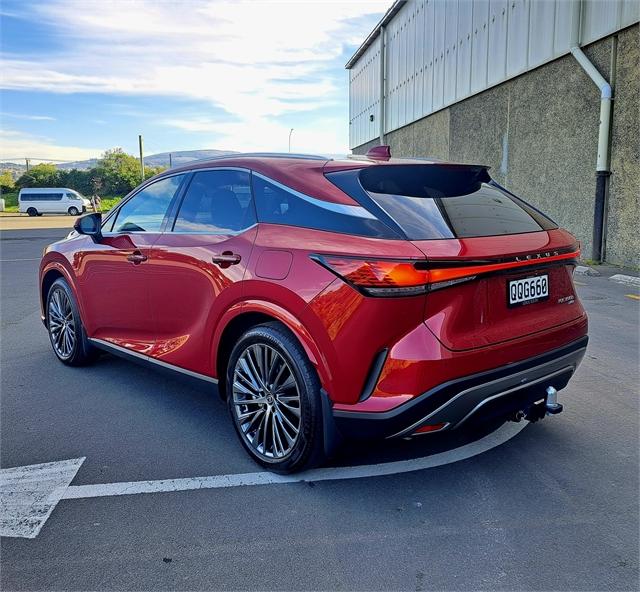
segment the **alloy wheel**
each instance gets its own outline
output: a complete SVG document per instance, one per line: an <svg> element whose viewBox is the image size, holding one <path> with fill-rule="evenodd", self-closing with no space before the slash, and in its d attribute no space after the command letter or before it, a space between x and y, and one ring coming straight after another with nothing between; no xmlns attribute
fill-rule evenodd
<svg viewBox="0 0 640 592"><path fill-rule="evenodd" d="M73 354L77 338L76 331L76 325L74 320L72 307L68 295L61 289L56 289L51 295L48 306L48 326L52 344L57 354L63 359L69 359Z"/></svg>
<svg viewBox="0 0 640 592"><path fill-rule="evenodd" d="M299 389L295 376L289 364L277 350L267 344L252 344L246 348L237 361L234 370L232 391L234 411L242 436L259 455L268 460L281 460L291 453L299 437L301 426L301 401Z"/></svg>

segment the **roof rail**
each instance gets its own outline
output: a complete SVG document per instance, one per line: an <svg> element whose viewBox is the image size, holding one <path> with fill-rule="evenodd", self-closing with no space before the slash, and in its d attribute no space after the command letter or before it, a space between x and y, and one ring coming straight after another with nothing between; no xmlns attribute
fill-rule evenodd
<svg viewBox="0 0 640 592"><path fill-rule="evenodd" d="M333 160L326 156L318 155L291 153L275 153L265 152L243 153L239 152L189 161L180 165L181 166L187 166L199 162L215 161L219 160L250 157L277 158L301 159L308 160L328 161L326 160Z"/></svg>

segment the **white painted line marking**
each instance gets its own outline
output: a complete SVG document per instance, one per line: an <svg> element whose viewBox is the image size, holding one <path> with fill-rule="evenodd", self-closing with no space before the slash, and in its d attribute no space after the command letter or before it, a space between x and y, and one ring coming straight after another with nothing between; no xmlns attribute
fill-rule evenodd
<svg viewBox="0 0 640 592"><path fill-rule="evenodd" d="M62 499L72 499L153 493L263 485L316 481L337 480L384 476L421 470L440 466L464 460L485 452L508 441L525 428L528 422L516 423L508 422L494 432L476 441L454 449L422 458L368 465L317 469L292 475L279 475L268 472L261 472L160 480L127 482L74 486L67 487Z"/></svg>
<svg viewBox="0 0 640 592"><path fill-rule="evenodd" d="M0 536L14 537L35 538L68 487L86 458L85 457L73 459L4 469L0 469Z"/></svg>
<svg viewBox="0 0 640 592"><path fill-rule="evenodd" d="M640 287L640 278L624 274L615 274L610 277L609 280L619 283Z"/></svg>
<svg viewBox="0 0 640 592"><path fill-rule="evenodd" d="M14 262L33 261L38 261L41 259L39 258L26 258L22 259L1 259L0 262Z"/></svg>

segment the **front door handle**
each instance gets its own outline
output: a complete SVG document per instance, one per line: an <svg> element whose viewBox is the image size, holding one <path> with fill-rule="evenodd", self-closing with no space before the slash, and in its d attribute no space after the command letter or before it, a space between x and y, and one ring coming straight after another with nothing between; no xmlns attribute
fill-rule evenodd
<svg viewBox="0 0 640 592"><path fill-rule="evenodd" d="M221 254L212 256L211 260L215 264L219 265L221 267L226 267L240 263L241 259L241 256L230 251L226 251Z"/></svg>
<svg viewBox="0 0 640 592"><path fill-rule="evenodd" d="M127 260L130 262L134 263L136 265L141 263L147 260L149 258L148 257L139 251L136 251L131 254L127 256Z"/></svg>

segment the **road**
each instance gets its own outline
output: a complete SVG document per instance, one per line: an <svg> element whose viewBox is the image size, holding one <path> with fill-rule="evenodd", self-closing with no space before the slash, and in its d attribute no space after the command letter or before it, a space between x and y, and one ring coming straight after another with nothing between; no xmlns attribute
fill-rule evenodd
<svg viewBox="0 0 640 592"><path fill-rule="evenodd" d="M2 538L0 587L4 590L167 590L256 589L461 590L634 590L638 588L638 412L638 301L628 297L634 290L600 277L580 277L578 289L590 315L591 344L584 361L569 387L559 394L566 412L527 427L505 443L471 459L420 471L377 477L62 500L35 539ZM0 232L2 340L1 466L5 468L86 456L73 485L249 473L260 470L242 451L221 402L208 387L188 383L107 355L87 369L67 368L55 360L39 318L36 286L38 259L46 243L67 233L62 229ZM478 436L464 433L455 438L433 435L408 442L350 446L332 463L345 466L420 458L455 447Z"/></svg>
<svg viewBox="0 0 640 592"><path fill-rule="evenodd" d="M25 214L7 213L0 213L0 231L15 230L29 230L58 229L65 228L71 230L77 218L73 216L65 215L44 215L36 217L30 217Z"/></svg>

